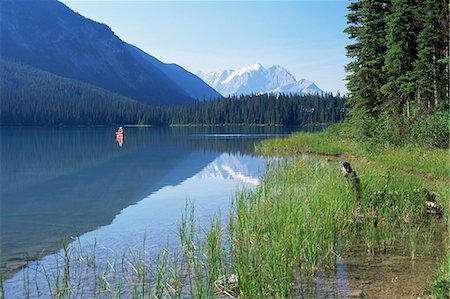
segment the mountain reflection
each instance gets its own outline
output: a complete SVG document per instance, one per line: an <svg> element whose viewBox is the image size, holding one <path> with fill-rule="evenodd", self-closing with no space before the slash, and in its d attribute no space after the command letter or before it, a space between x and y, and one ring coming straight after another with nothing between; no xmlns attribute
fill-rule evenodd
<svg viewBox="0 0 450 299"><path fill-rule="evenodd" d="M235 156L224 154L219 157L197 174L198 177L203 178L214 178L219 180L223 180L232 178L240 181L246 184L249 184L255 186L259 185L260 182L258 177L254 176L250 168L253 170L256 167L251 167L254 161L244 156Z"/></svg>

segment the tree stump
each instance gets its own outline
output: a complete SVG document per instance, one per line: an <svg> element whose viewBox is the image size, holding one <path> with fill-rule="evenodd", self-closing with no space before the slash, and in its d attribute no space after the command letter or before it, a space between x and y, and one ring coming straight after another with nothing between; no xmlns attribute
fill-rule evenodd
<svg viewBox="0 0 450 299"><path fill-rule="evenodd" d="M345 161L345 162L342 163L341 168L342 172L348 183L352 189L356 199L355 206L355 215L357 222L357 223L361 223L362 216L361 209L361 203L362 195L360 179L358 177L356 171L354 171L349 163Z"/></svg>

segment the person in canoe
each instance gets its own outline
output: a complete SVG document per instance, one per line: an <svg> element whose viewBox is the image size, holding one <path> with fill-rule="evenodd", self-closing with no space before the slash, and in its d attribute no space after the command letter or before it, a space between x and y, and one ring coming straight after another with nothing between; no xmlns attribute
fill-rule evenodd
<svg viewBox="0 0 450 299"><path fill-rule="evenodd" d="M123 128L120 126L117 132L115 132L116 136L116 140L118 143L120 147L122 147L124 140L124 136L125 134Z"/></svg>

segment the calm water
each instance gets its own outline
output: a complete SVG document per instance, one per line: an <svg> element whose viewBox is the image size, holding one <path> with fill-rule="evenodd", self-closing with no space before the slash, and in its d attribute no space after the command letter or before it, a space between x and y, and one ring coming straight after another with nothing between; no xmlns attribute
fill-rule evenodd
<svg viewBox="0 0 450 299"><path fill-rule="evenodd" d="M230 199L238 188L257 186L265 164L264 159L252 155L255 141L292 132L293 128L270 127L219 127L203 128L127 128L123 146L119 146L114 135L116 128L2 128L1 133L1 269L11 279L5 284L7 288L17 286L22 277L21 273L15 273L24 265L24 259L50 261L51 257L43 258L61 249L62 238L78 236L83 244L95 243L118 253L141 243L145 235L147 243L159 247L166 245L171 235L174 235L187 199L195 204L200 221L205 221L216 212L228 213Z"/></svg>

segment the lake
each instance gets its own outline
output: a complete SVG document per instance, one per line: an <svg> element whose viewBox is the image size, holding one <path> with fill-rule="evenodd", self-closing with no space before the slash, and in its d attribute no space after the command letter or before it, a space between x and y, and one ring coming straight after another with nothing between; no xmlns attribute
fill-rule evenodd
<svg viewBox="0 0 450 299"><path fill-rule="evenodd" d="M144 244L146 256L155 256L166 247L172 248L179 245L178 229L187 204L195 205L195 218L200 227L207 227L213 215L219 215L225 224L229 212L231 200L236 192L243 189L251 189L258 185L263 174L267 160L254 154L254 144L261 139L287 135L294 131L305 129L297 127L271 127L220 126L216 127L180 127L148 128L126 127L122 146L115 138L116 127L65 128L1 128L1 175L0 266L5 279L4 286L6 298L46 298L53 295L46 291L49 279L52 285L65 269L59 262L64 258L63 242L68 242L86 258L92 252L96 252L92 262L104 265L113 260L120 261L124 254L139 252ZM412 260L402 252L377 256L367 255L364 248L355 250L350 247L342 256L336 268L320 270L314 277L304 277L293 293L295 297L346 298L352 289L364 289L368 297L405 297L417 291L436 266L431 254L425 254ZM83 277L74 268L70 268L75 277Z"/></svg>
<svg viewBox="0 0 450 299"><path fill-rule="evenodd" d="M54 260L51 255L59 251L64 237L78 237L83 247L95 244L114 252L123 252L142 243L144 237L149 245L158 248L165 246L175 234L187 200L195 205L198 219L206 223L213 214L220 211L226 218L232 197L239 188L251 188L259 183L259 176L264 172L265 160L253 154L254 143L263 138L286 135L300 128L278 127L255 127L232 126L222 127L125 128L125 142L120 146L115 138L116 127L73 128L1 128L1 269L8 280L5 284L6 292L22 285L23 273L17 271L24 266L26 260L52 264Z"/></svg>

